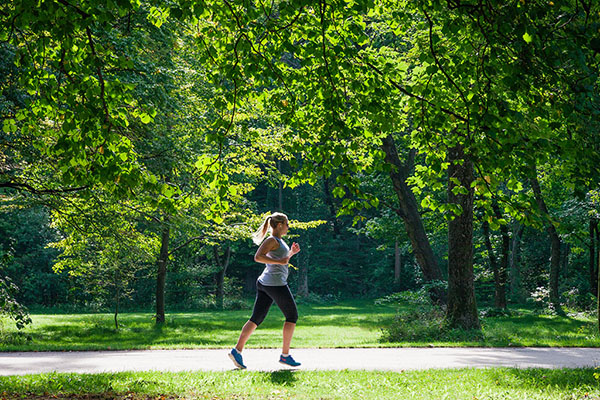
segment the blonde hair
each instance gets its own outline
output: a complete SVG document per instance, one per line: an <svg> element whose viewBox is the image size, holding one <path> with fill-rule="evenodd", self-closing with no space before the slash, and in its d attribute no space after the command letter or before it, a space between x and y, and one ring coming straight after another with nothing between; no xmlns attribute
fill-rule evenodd
<svg viewBox="0 0 600 400"><path fill-rule="evenodd" d="M283 213L275 212L265 218L265 219L261 225L258 229L252 236L253 241L256 245L260 245L266 235L267 231L271 231L276 227L278 223L282 223L288 220L287 216Z"/></svg>

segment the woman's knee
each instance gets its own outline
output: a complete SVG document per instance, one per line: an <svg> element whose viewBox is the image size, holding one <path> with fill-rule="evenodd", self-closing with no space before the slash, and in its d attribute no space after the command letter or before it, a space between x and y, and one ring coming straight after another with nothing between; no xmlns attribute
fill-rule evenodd
<svg viewBox="0 0 600 400"><path fill-rule="evenodd" d="M287 313L285 317L286 317L285 321L287 322L294 323L294 324L297 322L298 318L298 314L297 310L290 311L292 312Z"/></svg>
<svg viewBox="0 0 600 400"><path fill-rule="evenodd" d="M255 324L256 324L257 327L263 322L266 316L267 315L252 315L249 321Z"/></svg>

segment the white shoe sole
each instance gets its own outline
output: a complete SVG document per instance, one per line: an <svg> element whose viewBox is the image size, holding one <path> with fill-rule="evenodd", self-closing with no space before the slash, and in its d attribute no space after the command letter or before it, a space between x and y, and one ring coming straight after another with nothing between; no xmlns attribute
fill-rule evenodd
<svg viewBox="0 0 600 400"><path fill-rule="evenodd" d="M244 369L246 369L246 367L238 363L233 355L234 354L229 353L228 355L229 357L237 368Z"/></svg>
<svg viewBox="0 0 600 400"><path fill-rule="evenodd" d="M297 365L293 366L295 365L291 365L281 361L279 361L280 364L285 365L292 368L297 368L301 366L301 364Z"/></svg>

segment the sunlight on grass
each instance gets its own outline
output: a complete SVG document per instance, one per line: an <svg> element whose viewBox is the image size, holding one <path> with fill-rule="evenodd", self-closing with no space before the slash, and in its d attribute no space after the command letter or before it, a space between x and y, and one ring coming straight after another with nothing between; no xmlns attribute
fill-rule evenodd
<svg viewBox="0 0 600 400"><path fill-rule="evenodd" d="M156 396L178 396L189 398L237 399L241 398L256 399L260 398L279 399L441 399L529 399L542 400L591 399L600 397L600 388L593 369L557 370L532 369L524 370L501 368L487 369L470 369L391 372L343 371L299 371L283 370L268 372L233 371L225 372L189 372L177 373L149 372L98 374L47 374L23 376L0 377L0 391L6 395L14 394L19 398L26 393L50 395L67 394L103 393L105 398L114 398L116 394L128 395L137 394Z"/></svg>
<svg viewBox="0 0 600 400"><path fill-rule="evenodd" d="M520 309L511 316L488 317L482 320L483 331L475 335L468 332L457 332L441 337L436 330L432 333L435 337L414 337L409 340L386 342L382 340L382 329L392 324L397 311L395 306L374 305L373 301L361 300L329 305L299 305L299 319L292 345L298 347L394 347L421 346L577 346L600 347L600 337L594 320L584 316L568 317L537 315L531 311ZM133 349L227 348L236 342L241 328L251 314L250 310L212 311L169 313L165 326L155 326L152 313L124 313L119 316L120 330L115 330L113 314L32 314L33 324L25 329L25 336L17 336L11 322L5 322L0 333L0 350L9 351ZM249 348L275 348L281 346L282 313L274 306L265 321L247 343Z"/></svg>

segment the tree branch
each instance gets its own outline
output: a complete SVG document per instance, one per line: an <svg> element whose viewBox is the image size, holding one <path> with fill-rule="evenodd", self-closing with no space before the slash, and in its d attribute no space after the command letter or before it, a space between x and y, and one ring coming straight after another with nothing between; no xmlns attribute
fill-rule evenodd
<svg viewBox="0 0 600 400"><path fill-rule="evenodd" d="M180 245L174 248L170 251L169 251L168 255L172 255L173 253L186 246L193 241L198 240L204 238L204 236L196 236L189 239Z"/></svg>
<svg viewBox="0 0 600 400"><path fill-rule="evenodd" d="M0 182L0 188L4 187L19 190L24 190L33 194L39 195L44 194L56 194L74 192L83 190L88 188L88 186L85 186L73 188L49 189L37 189L30 185L30 184L11 181L5 182Z"/></svg>

